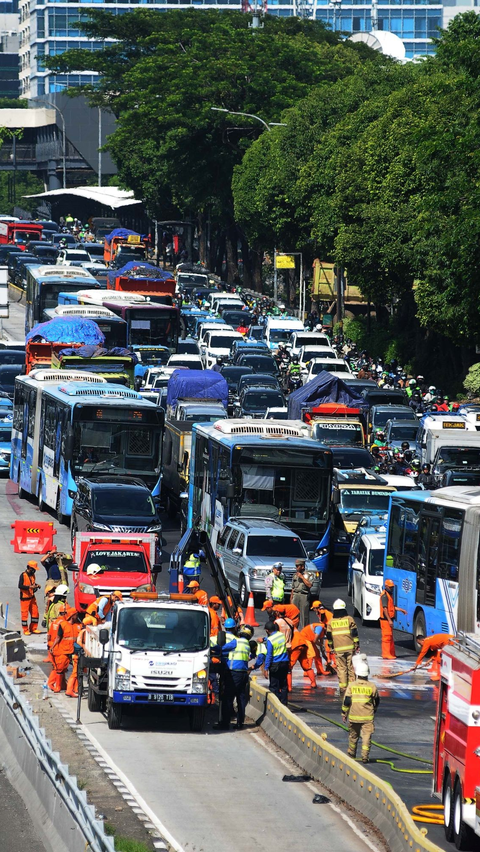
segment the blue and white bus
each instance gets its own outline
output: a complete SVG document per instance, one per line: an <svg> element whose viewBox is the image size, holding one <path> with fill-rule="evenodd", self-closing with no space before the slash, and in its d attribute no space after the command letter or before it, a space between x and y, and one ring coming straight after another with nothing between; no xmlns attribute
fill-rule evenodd
<svg viewBox="0 0 480 852"><path fill-rule="evenodd" d="M37 497L40 508L50 507L56 510L59 523L70 517L78 477L100 473L134 476L143 480L156 497L160 492L161 456L164 415L162 410L132 390L102 381L96 376L82 375L81 380L69 381L70 375L56 379L47 371L39 371L34 375L16 377L15 390L10 478L18 484L20 497L31 495Z"/></svg>
<svg viewBox="0 0 480 852"><path fill-rule="evenodd" d="M37 266L27 268L26 288L25 335L36 325L50 318L45 314L46 310L57 306L59 293L63 291L75 292L81 289L91 288L95 289L100 288L100 283L87 270L80 267L66 266Z"/></svg>
<svg viewBox="0 0 480 852"><path fill-rule="evenodd" d="M395 628L413 635L414 645L419 650L418 637L442 633L456 633L460 630L480 633L480 488L448 487L431 492L399 492L391 495L385 554L384 578L393 580L396 606L406 610L406 614L395 612Z"/></svg>
<svg viewBox="0 0 480 852"><path fill-rule="evenodd" d="M302 425L294 422L263 420L248 421L231 419L219 421L214 424L193 424L189 479L188 527L195 526L208 531L214 547L219 533L230 517L239 515L269 518L284 523L302 539L307 550L317 552L315 563L321 572L327 568L330 530L330 505L332 470L332 450L302 435Z"/></svg>

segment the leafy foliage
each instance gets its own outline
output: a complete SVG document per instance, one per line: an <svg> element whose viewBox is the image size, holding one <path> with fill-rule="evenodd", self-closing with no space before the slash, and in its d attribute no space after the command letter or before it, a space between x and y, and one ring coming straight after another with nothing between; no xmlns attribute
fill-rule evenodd
<svg viewBox="0 0 480 852"><path fill-rule="evenodd" d="M476 396L480 395L480 363L477 363L471 366L465 378L464 382L464 386L466 391L475 395Z"/></svg>

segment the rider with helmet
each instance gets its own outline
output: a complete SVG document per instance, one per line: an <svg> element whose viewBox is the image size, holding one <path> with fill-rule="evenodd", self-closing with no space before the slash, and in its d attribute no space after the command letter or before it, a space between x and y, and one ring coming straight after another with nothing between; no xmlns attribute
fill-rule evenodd
<svg viewBox="0 0 480 852"><path fill-rule="evenodd" d="M411 399L413 395L414 392L419 390L416 379L411 378L408 382L408 385L406 389L407 396Z"/></svg>
<svg viewBox="0 0 480 852"><path fill-rule="evenodd" d="M220 373L223 368L225 364L224 359L221 355L216 358L216 362L212 369L212 371Z"/></svg>

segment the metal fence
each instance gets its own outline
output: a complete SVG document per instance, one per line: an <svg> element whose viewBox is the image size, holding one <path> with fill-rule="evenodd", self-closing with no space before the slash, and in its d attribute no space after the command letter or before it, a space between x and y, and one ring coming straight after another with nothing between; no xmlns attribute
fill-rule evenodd
<svg viewBox="0 0 480 852"><path fill-rule="evenodd" d="M87 849L91 852L114 852L114 839L105 834L103 822L96 818L94 807L88 804L86 794L78 788L76 779L71 776L66 765L62 764L58 753L53 751L37 718L8 674L4 665L0 663L0 725L11 749L23 771L26 771L24 755L19 752L19 747L24 749L26 743L40 770L37 778L34 771L28 773L28 780L34 787L57 832L59 839L64 841L66 850ZM62 802L68 814L60 806Z"/></svg>

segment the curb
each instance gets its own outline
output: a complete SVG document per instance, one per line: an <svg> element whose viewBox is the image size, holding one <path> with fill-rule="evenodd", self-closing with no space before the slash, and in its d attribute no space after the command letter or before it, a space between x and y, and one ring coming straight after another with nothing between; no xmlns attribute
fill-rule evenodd
<svg viewBox="0 0 480 852"><path fill-rule="evenodd" d="M305 771L373 822L382 834L392 852L443 852L440 848L425 837L414 822L405 804L389 784L380 779L330 743L301 720L272 694L251 679L248 713L273 741L280 747Z"/></svg>

